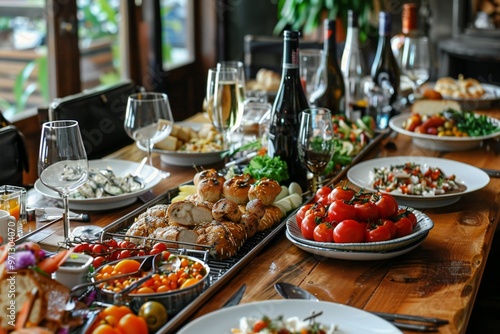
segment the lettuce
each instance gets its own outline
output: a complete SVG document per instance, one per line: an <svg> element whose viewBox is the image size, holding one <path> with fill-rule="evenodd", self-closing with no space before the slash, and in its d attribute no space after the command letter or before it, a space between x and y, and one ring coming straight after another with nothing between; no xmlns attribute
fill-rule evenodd
<svg viewBox="0 0 500 334"><path fill-rule="evenodd" d="M243 172L249 174L256 179L267 178L275 180L280 183L285 180L289 179L288 168L286 162L281 160L282 159L278 156L272 158L267 155L260 156L258 155L250 160L248 165L245 168Z"/></svg>

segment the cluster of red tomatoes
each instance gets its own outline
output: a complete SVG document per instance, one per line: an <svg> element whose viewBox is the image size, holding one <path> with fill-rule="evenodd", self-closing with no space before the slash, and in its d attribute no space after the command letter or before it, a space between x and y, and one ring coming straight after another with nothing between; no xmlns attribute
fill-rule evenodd
<svg viewBox="0 0 500 334"><path fill-rule="evenodd" d="M112 238L101 242L84 242L75 244L73 251L79 253L85 253L93 257L93 267L96 268L107 262L129 258L135 256L151 255L165 251L167 248L165 244L160 242L157 243L150 248L139 246L132 242L124 240L125 241L118 241Z"/></svg>
<svg viewBox="0 0 500 334"><path fill-rule="evenodd" d="M314 200L300 208L296 215L296 220L304 238L321 242L351 243L372 242L384 241L405 236L411 233L417 223L417 219L414 213L406 209L400 209L395 198L389 194L378 192L374 193L358 192L348 187L340 186L333 188L325 186L316 191Z"/></svg>

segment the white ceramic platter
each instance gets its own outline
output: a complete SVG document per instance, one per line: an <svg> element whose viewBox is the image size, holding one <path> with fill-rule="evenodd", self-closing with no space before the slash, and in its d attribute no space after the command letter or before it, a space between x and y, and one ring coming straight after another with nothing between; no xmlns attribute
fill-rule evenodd
<svg viewBox="0 0 500 334"><path fill-rule="evenodd" d="M157 168L147 165L143 165L140 176L146 181L144 188L137 191L120 195L98 198L75 199L69 198L69 208L77 210L82 210L99 211L117 208L129 205L135 202L139 196L148 191L160 182L162 178L161 174ZM89 169L103 169L110 168L118 177L123 177L134 172L140 164L138 163L129 161L108 159L109 160L93 160L89 161ZM59 194L46 186L38 179L35 183L34 187L38 192L47 197L60 200Z"/></svg>
<svg viewBox="0 0 500 334"><path fill-rule="evenodd" d="M219 162L223 160L223 156L222 156L225 151L218 151L202 153L191 152L175 151L169 151L156 148L153 148L152 152L160 154L160 158L163 163L176 166L203 166ZM186 127L189 127L197 131L202 127L203 123L199 122L177 122L176 124ZM137 142L137 146L143 151L147 152L147 148L138 143Z"/></svg>
<svg viewBox="0 0 500 334"><path fill-rule="evenodd" d="M414 242L406 246L394 250L377 252L369 251L353 251L336 249L313 246L312 245L300 242L287 231L286 234L287 238L296 246L301 249L312 254L329 258L353 261L369 261L390 259L408 253L420 245L426 238L428 234L425 234Z"/></svg>
<svg viewBox="0 0 500 334"><path fill-rule="evenodd" d="M296 316L300 318L304 318L310 315L312 311L318 312L322 310L323 314L315 318L318 322L328 325L333 324L337 325L338 332L348 334L394 334L402 332L389 322L379 317L367 312L353 307L326 301L292 300L268 300L266 301L254 302L221 309L207 314L189 323L177 333L182 334L202 333L207 334L231 334L233 328L238 328L240 318L245 317L250 317L261 318L265 316L272 318L276 318L280 316L287 318Z"/></svg>
<svg viewBox="0 0 500 334"><path fill-rule="evenodd" d="M479 98L458 98L450 96L445 95L442 97L449 100L453 100L458 102L463 110L468 110L489 109L497 105L500 101L500 86L493 85L484 83L480 83L485 91L485 94ZM435 84L434 82L430 82L423 85L422 88L433 88Z"/></svg>
<svg viewBox="0 0 500 334"><path fill-rule="evenodd" d="M412 233L406 236L386 241L365 243L346 243L324 242L319 242L312 240L305 239L300 230L296 221L296 216L294 215L288 219L286 223L287 231L291 237L300 243L314 247L318 247L324 249L328 249L344 251L352 251L372 253L378 253L391 251L400 249L411 244L427 235L434 226L433 221L428 216L417 210L410 208L406 208L400 207L400 209L406 209L412 211L415 215L417 219L417 224L413 230Z"/></svg>
<svg viewBox="0 0 500 334"><path fill-rule="evenodd" d="M405 130L403 124L409 117L409 114L405 113L391 118L389 124L392 129L397 132L411 137L416 146L437 151L461 151L471 149L478 147L483 140L494 138L500 135L500 131L489 135L473 137L449 137L445 136L441 137L435 135L421 134ZM500 128L500 120L490 118L492 122Z"/></svg>
<svg viewBox="0 0 500 334"><path fill-rule="evenodd" d="M377 191L373 188L370 173L374 168L389 167L393 165L401 165L410 162L423 165L440 168L446 176L455 175L458 181L466 187L465 191L457 193L453 193L434 196L430 196L410 195L391 193L397 200L399 204L419 209L441 207L450 205L456 202L464 195L481 189L489 183L490 179L488 175L483 171L473 166L463 163L447 159L419 156L399 156L395 157L391 157L374 159L359 163L354 166L348 171L347 176L350 182L359 187L371 191Z"/></svg>

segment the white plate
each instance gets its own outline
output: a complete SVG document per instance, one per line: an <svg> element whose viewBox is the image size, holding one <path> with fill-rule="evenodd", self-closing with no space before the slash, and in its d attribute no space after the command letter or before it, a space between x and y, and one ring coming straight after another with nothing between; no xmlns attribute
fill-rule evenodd
<svg viewBox="0 0 500 334"><path fill-rule="evenodd" d="M129 205L135 202L139 196L148 191L160 182L162 178L161 173L154 167L148 165L144 165L140 175L146 182L145 187L137 191L121 195L99 198L75 199L69 198L69 208L77 210L90 210L95 211L113 209ZM102 169L109 168L114 171L115 175L120 176L125 176L134 172L140 164L135 162L109 159L110 160L93 160L89 161L89 168L94 169ZM60 200L59 194L46 186L38 179L35 183L34 187L38 192L47 197Z"/></svg>
<svg viewBox="0 0 500 334"><path fill-rule="evenodd" d="M321 242L305 239L300 230L296 221L296 216L294 215L288 219L286 223L287 231L291 237L301 244L305 244L314 247L319 247L323 249L328 249L344 251L351 251L379 253L396 250L411 244L420 239L425 235L427 235L434 226L433 221L428 216L417 210L410 208L406 208L414 213L417 219L417 224L411 234L400 238L396 238L391 240L378 242L350 243Z"/></svg>
<svg viewBox="0 0 500 334"><path fill-rule="evenodd" d="M459 98L445 95L442 97L449 100L453 100L458 102L463 110L468 110L489 109L491 108L500 101L500 87L495 85L480 83L485 91L485 94L479 98ZM427 87L432 89L436 83L430 82L423 85L421 89L425 89Z"/></svg>
<svg viewBox="0 0 500 334"><path fill-rule="evenodd" d="M488 135L473 137L451 137L445 136L441 137L434 135L422 134L404 130L403 123L409 118L409 114L405 113L394 117L390 119L389 125L391 128L399 133L412 137L414 144L419 147L439 151L462 151L478 147L483 140L493 138L500 136L500 131ZM500 128L500 120L490 118L495 125Z"/></svg>
<svg viewBox="0 0 500 334"><path fill-rule="evenodd" d="M326 301L294 300L268 300L266 301L254 302L221 309L207 314L189 323L177 333L182 334L202 333L207 334L232 334L231 329L239 327L239 320L243 317L250 317L261 318L265 316L272 318L283 316L287 318L296 316L300 318L304 318L310 315L313 310L317 312L321 311L324 313L316 318L317 321L327 325L336 323L339 333L352 334L367 334L371 333L384 334L403 333L389 322L379 317L365 311L353 307Z"/></svg>
<svg viewBox="0 0 500 334"><path fill-rule="evenodd" d="M216 163L222 161L223 157L222 155L226 151L218 151L202 153L191 152L173 151L169 151L156 148L153 148L152 152L160 154L161 161L167 164L177 166L203 166ZM186 127L189 127L197 131L201 128L204 123L198 122L176 122L176 124ZM143 151L147 152L147 148L137 143L137 146Z"/></svg>
<svg viewBox="0 0 500 334"><path fill-rule="evenodd" d="M419 156L400 156L368 160L357 164L348 171L347 176L350 182L359 187L371 191L376 191L373 187L370 178L370 171L375 168L388 167L392 165L399 165L411 162L419 164L426 164L430 166L440 168L446 176L454 174L461 183L466 187L465 191L458 193L453 193L426 197L418 195L408 195L391 193L397 200L399 204L415 208L433 208L440 207L452 204L456 202L464 195L480 189L486 186L489 182L490 178L486 173L477 168L467 164L447 159Z"/></svg>
<svg viewBox="0 0 500 334"><path fill-rule="evenodd" d="M349 251L337 249L318 247L303 243L292 237L288 230L286 233L287 238L296 246L301 249L312 254L325 257L343 260L360 261L364 261L383 260L393 258L408 253L420 245L426 238L428 234L424 234L423 236L412 243L404 247L389 251L379 252Z"/></svg>

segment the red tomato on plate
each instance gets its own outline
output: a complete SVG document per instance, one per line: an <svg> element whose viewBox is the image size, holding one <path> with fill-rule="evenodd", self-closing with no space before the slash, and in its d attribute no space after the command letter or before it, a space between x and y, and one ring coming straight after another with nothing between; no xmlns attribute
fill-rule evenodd
<svg viewBox="0 0 500 334"><path fill-rule="evenodd" d="M350 219L341 221L334 229L333 234L334 241L337 243L359 243L364 242L365 238L365 228L366 224Z"/></svg>

